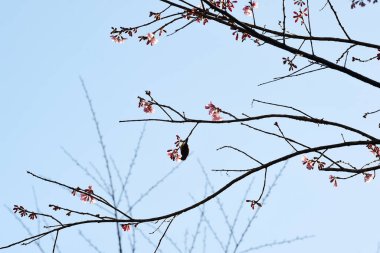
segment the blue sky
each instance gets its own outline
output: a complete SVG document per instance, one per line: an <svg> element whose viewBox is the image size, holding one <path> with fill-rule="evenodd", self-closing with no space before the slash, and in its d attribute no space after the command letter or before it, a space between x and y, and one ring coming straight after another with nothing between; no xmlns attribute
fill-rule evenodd
<svg viewBox="0 0 380 253"><path fill-rule="evenodd" d="M93 101L108 150L124 174L132 158L143 124L119 124L120 119L147 117L137 107L137 96L150 89L157 100L174 106L191 117L208 118L204 105L211 101L225 110L238 114L243 112L253 115L279 111L275 108L250 105L253 98L295 106L314 116L352 125L377 136L379 119L378 114L363 120L362 113L380 108L379 90L351 78L329 70L260 87L256 85L278 75L288 74L280 58L291 55L267 46L258 48L250 43L235 42L229 29L210 23L206 27L196 24L172 37L162 38L156 46L151 47L132 39L121 45L115 44L109 39L110 27L135 25L147 20L149 11L162 9L161 4L144 1L24 1L2 2L0 10L0 30L3 35L0 50L0 112L2 116L0 127L0 167L2 174L0 181L0 204L7 205L20 204L31 209L35 206L33 187L38 197L38 204L42 210L48 210L47 204L57 204L92 210L91 206L83 204L58 187L37 181L26 174L26 169L77 187L93 184L65 155L62 146L88 167L90 162L105 172L96 133L78 76L83 77ZM262 209L252 231L241 250L253 245L305 235L315 235L314 238L261 251L302 252L376 252L380 236L378 231L380 205L378 199L379 181L364 185L362 178L342 182L337 190L328 183L328 174L307 171L301 164L299 158L290 161L266 205ZM215 151L222 145L238 146L261 160L266 161L292 151L284 142L234 126L203 126L196 129L190 143L193 153L186 162L135 209L135 216L146 217L160 215L186 206L203 196L205 181L198 160L202 162L216 189L230 180L234 176L211 172L212 169L232 168L243 169L252 167L252 162L231 151ZM136 199L150 186L176 165L167 158L166 150L172 146L176 135L186 136L192 126L148 123L128 190L132 199ZM351 10L349 1L341 1L335 5L351 37L374 43L379 41L377 30L379 5ZM341 141L341 131L280 120L279 122L287 134L310 145L327 144ZM328 10L318 11L324 4L311 3L316 11L312 14L314 34L321 35L343 36ZM2 205L0 209L1 223L1 245L23 237L26 232ZM194 233L200 211L194 210L175 221L168 234L182 246L185 232ZM107 252L113 252L116 248L113 227L89 226L83 230ZM276 28L281 15L279 5L263 0L256 14L258 22ZM232 219L250 179L220 196L228 215ZM63 253L88 249L87 244L79 237L76 228L61 234L59 242ZM370 154L362 147L332 153L358 164L368 161ZM216 202L206 205L206 214L223 238L226 228ZM360 65L349 62L349 66L380 81L378 61ZM328 57L337 58L345 48L319 43L315 49ZM255 199L261 187L262 174L257 174L249 196ZM245 205L241 214L237 232L254 213ZM39 252L35 246L23 247L18 246L6 252ZM275 132L273 119L255 125ZM210 233L207 251L218 252L218 247ZM142 242L138 252L152 251L152 245ZM375 52L368 50L356 50L356 55L372 56ZM280 170L281 165L270 169L270 180ZM173 252L170 244L164 242L161 249ZM51 240L43 239L44 248L51 248ZM128 234L123 234L124 245L128 247ZM36 224L26 222L35 232ZM354 140L355 136L346 134L345 138ZM165 117L157 112L155 117ZM159 240L156 234L151 240Z"/></svg>

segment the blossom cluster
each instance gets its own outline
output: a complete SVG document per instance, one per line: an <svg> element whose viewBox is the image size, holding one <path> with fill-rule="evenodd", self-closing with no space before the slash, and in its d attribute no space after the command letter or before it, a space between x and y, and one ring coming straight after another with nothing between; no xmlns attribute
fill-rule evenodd
<svg viewBox="0 0 380 253"><path fill-rule="evenodd" d="M153 104L151 102L147 101L144 99L139 97L139 101L138 108L143 108L143 111L146 113L153 113L155 112L153 106Z"/></svg>
<svg viewBox="0 0 380 253"><path fill-rule="evenodd" d="M237 3L237 0L216 0L218 1L211 0L213 1L209 1L217 7L222 9L225 10L229 10L231 13L235 7L234 4Z"/></svg>
<svg viewBox="0 0 380 253"><path fill-rule="evenodd" d="M21 217L23 217L27 216L32 220L37 219L37 214L35 212L31 212L27 210L22 206L14 205L13 211L15 212L13 213L19 213Z"/></svg>
<svg viewBox="0 0 380 253"><path fill-rule="evenodd" d="M110 37L113 42L120 44L125 42L126 40L127 39L120 34L124 33L131 37L133 36L133 34L137 33L137 29L135 28L122 28L122 26L120 31L119 32L116 28L112 27L112 29Z"/></svg>
<svg viewBox="0 0 380 253"><path fill-rule="evenodd" d="M177 148L167 150L167 154L171 160L176 161L184 160L187 158L189 151L188 145L186 141L182 140L179 135L176 135L175 147Z"/></svg>
<svg viewBox="0 0 380 253"><path fill-rule="evenodd" d="M370 173L364 173L364 182L367 183L371 182L375 177L375 175Z"/></svg>
<svg viewBox="0 0 380 253"><path fill-rule="evenodd" d="M299 5L301 7L306 4L305 3L303 0L294 0L294 5Z"/></svg>
<svg viewBox="0 0 380 253"><path fill-rule="evenodd" d="M258 2L252 1L250 1L248 5L243 8L244 15L248 16L252 16L253 14L253 10L258 8Z"/></svg>
<svg viewBox="0 0 380 253"><path fill-rule="evenodd" d="M127 39L120 34L124 33L128 34L131 38L133 35L133 34L137 33L137 29L135 28L121 28L121 30L119 32L116 28L112 28L111 34L110 37L113 42L120 44L120 43L124 43L126 40ZM149 45L153 46L157 44L158 43L158 39L155 37L154 33L149 33L145 36L139 36L139 41L145 41L146 39L146 44ZM159 34L160 36L163 32L167 32L163 29L160 29Z"/></svg>
<svg viewBox="0 0 380 253"><path fill-rule="evenodd" d="M145 36L139 36L139 41L143 41L146 40L146 45L150 45L153 46L157 44L158 43L158 39L155 37L154 33L149 33ZM161 32L160 33L161 35Z"/></svg>
<svg viewBox="0 0 380 253"><path fill-rule="evenodd" d="M380 158L380 148L378 146L371 144L369 144L368 143L367 148L371 150L371 154L372 153L377 157L375 158Z"/></svg>
<svg viewBox="0 0 380 253"><path fill-rule="evenodd" d="M308 170L310 170L314 169L314 165L316 164L318 165L318 169L321 170L325 167L326 163L324 162L319 161L318 158L309 159L305 156L303 156L302 159L302 164L305 165Z"/></svg>
<svg viewBox="0 0 380 253"><path fill-rule="evenodd" d="M130 229L130 224L121 224L121 229L122 227L123 231L130 231L131 227Z"/></svg>
<svg viewBox="0 0 380 253"><path fill-rule="evenodd" d="M294 16L293 16L295 23L297 23L299 19L300 21L301 19L301 25L305 24L304 23L304 17L308 16L308 8L305 8L302 12L302 9L301 9L297 12L295 11L293 12Z"/></svg>
<svg viewBox="0 0 380 253"><path fill-rule="evenodd" d="M252 36L250 34L246 33L238 32L240 31L236 29L235 30L235 31L231 34L235 36L235 40L238 41L239 39L239 33L241 34L241 42L243 42L247 39L250 39Z"/></svg>
<svg viewBox="0 0 380 253"><path fill-rule="evenodd" d="M80 192L80 193L80 197L81 201L85 202L89 202L91 204L95 203L95 201L96 201L94 196L94 192L92 188L92 186L88 186L88 188L82 191L84 192L81 192L80 191L82 190L78 187L72 191L72 195L75 196L76 196L76 193L79 192Z"/></svg>
<svg viewBox="0 0 380 253"><path fill-rule="evenodd" d="M366 5L365 0L352 0L351 7L351 9L357 8L355 7L358 5L362 7L365 7ZM378 2L378 0L367 0L368 3L374 2L372 3L374 4Z"/></svg>
<svg viewBox="0 0 380 253"><path fill-rule="evenodd" d="M199 23L203 22L203 25L207 25L205 24L208 23L208 19L203 16L203 15L198 12L196 8L191 8L193 9L188 10L187 9L183 15L183 17L187 19L187 20L194 19L192 18L196 17L195 21Z"/></svg>
<svg viewBox="0 0 380 253"><path fill-rule="evenodd" d="M205 106L205 109L209 110L209 115L211 115L212 119L212 121L218 121L222 120L222 116L221 118L220 114L222 111L221 109L217 107L211 102Z"/></svg>
<svg viewBox="0 0 380 253"><path fill-rule="evenodd" d="M332 183L334 187L338 187L337 178L335 176L331 175L329 177L330 183Z"/></svg>
<svg viewBox="0 0 380 253"><path fill-rule="evenodd" d="M126 40L127 39L120 35L111 35L110 37L112 41L118 44L124 43Z"/></svg>

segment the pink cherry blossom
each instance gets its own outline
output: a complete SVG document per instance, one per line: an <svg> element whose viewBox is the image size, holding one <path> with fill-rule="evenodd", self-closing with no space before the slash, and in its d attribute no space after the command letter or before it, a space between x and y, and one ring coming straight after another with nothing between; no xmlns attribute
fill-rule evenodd
<svg viewBox="0 0 380 253"><path fill-rule="evenodd" d="M182 140L179 135L176 135L175 147L176 148L167 150L167 154L171 160L176 161L181 161L179 160L185 161L189 154L189 147L187 141L188 140Z"/></svg>
<svg viewBox="0 0 380 253"><path fill-rule="evenodd" d="M332 182L334 187L338 187L337 180L335 176L330 175L329 178L331 184Z"/></svg>
<svg viewBox="0 0 380 253"><path fill-rule="evenodd" d="M85 192L80 194L80 199L84 202L95 203L95 199L94 196L92 196L94 193L93 189L92 191L92 186L88 186L88 188L83 191Z"/></svg>
<svg viewBox="0 0 380 253"><path fill-rule="evenodd" d="M364 182L367 183L371 182L374 178L374 175L369 173L364 173Z"/></svg>
<svg viewBox="0 0 380 253"><path fill-rule="evenodd" d="M155 111L153 107L153 104L151 102L144 100L146 99L140 98L139 97L139 102L138 107L140 108L142 107L144 112L147 113L154 113Z"/></svg>
<svg viewBox="0 0 380 253"><path fill-rule="evenodd" d="M220 112L216 111L212 111L214 112L211 114L213 122L214 121L221 121L222 119L221 115L220 117Z"/></svg>
<svg viewBox="0 0 380 253"><path fill-rule="evenodd" d="M205 109L209 110L209 115L211 115L212 119L212 121L218 121L222 120L222 119L221 115L220 117L221 109L217 107L211 102L209 104L205 106Z"/></svg>
<svg viewBox="0 0 380 253"><path fill-rule="evenodd" d="M252 16L252 10L250 6L245 6L243 9L244 15L248 16Z"/></svg>
<svg viewBox="0 0 380 253"><path fill-rule="evenodd" d="M294 17L295 23L297 23L299 19L301 20L301 24L305 23L304 22L304 17L307 16L308 16L308 8L306 8L302 11L300 8L299 12L295 12L294 10L293 14L294 13L293 19Z"/></svg>
<svg viewBox="0 0 380 253"><path fill-rule="evenodd" d="M130 224L121 224L121 226L124 232L125 231L130 231Z"/></svg>
<svg viewBox="0 0 380 253"><path fill-rule="evenodd" d="M152 46L158 43L158 39L155 37L153 33L148 33L147 36L147 45L151 44L150 45Z"/></svg>
<svg viewBox="0 0 380 253"><path fill-rule="evenodd" d="M116 43L120 44L125 42L126 40L126 38L124 38L121 36L115 35L111 35L113 36L110 36L112 41L114 41Z"/></svg>
<svg viewBox="0 0 380 253"><path fill-rule="evenodd" d="M371 150L371 154L372 153L377 157L375 158L380 158L380 148L378 146L371 144L369 144L368 143L367 148Z"/></svg>
<svg viewBox="0 0 380 253"><path fill-rule="evenodd" d="M302 162L304 166L306 163L306 167L308 170L312 170L314 167L315 162L314 160L310 160L305 156L302 157Z"/></svg>
<svg viewBox="0 0 380 253"><path fill-rule="evenodd" d="M319 170L325 169L324 168L326 164L327 163L323 162L317 161L318 167Z"/></svg>
<svg viewBox="0 0 380 253"><path fill-rule="evenodd" d="M178 148L174 149L171 149L167 150L167 154L171 160L175 161L179 161L181 160L181 156L178 152Z"/></svg>

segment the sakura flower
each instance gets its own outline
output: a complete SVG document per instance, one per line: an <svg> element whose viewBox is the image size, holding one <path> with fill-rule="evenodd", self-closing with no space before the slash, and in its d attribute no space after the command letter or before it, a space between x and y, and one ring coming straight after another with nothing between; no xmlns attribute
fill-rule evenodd
<svg viewBox="0 0 380 253"><path fill-rule="evenodd" d="M31 213L30 213L28 217L32 220L37 219L37 214L33 212Z"/></svg>
<svg viewBox="0 0 380 253"><path fill-rule="evenodd" d="M13 213L19 213L21 217L23 217L27 216L32 220L37 219L37 214L35 212L31 212L26 209L22 206L14 205L13 211L15 212Z"/></svg>
<svg viewBox="0 0 380 253"><path fill-rule="evenodd" d="M189 147L187 143L187 138L186 140L182 140L179 135L176 135L176 140L175 144L176 148L167 150L167 154L171 160L176 161L181 161L179 160L185 161L189 154ZM180 154L179 152L180 150Z"/></svg>
<svg viewBox="0 0 380 253"><path fill-rule="evenodd" d="M49 207L52 207L53 211L58 211L62 209L58 206L54 205L49 205Z"/></svg>
<svg viewBox="0 0 380 253"><path fill-rule="evenodd" d="M234 3L237 3L237 0L218 0L220 1L216 1L215 4L218 8L224 9L228 9L232 13L234 6L235 8Z"/></svg>
<svg viewBox="0 0 380 253"><path fill-rule="evenodd" d="M302 162L304 166L306 163L306 167L308 170L312 170L314 167L315 161L311 160L310 160L305 156L302 157Z"/></svg>
<svg viewBox="0 0 380 253"><path fill-rule="evenodd" d="M121 226L124 232L125 231L130 231L130 224L121 224Z"/></svg>
<svg viewBox="0 0 380 253"><path fill-rule="evenodd" d="M76 189L72 190L71 194L74 196L76 196L76 194L80 189L78 186Z"/></svg>
<svg viewBox="0 0 380 253"><path fill-rule="evenodd" d="M252 10L250 6L245 6L243 9L244 15L248 16L252 16Z"/></svg>
<svg viewBox="0 0 380 253"><path fill-rule="evenodd" d="M126 40L127 39L123 37L118 35L111 35L110 37L112 41L113 41L118 44L124 43Z"/></svg>
<svg viewBox="0 0 380 253"><path fill-rule="evenodd" d="M324 168L326 164L327 163L323 162L317 161L318 167L319 170L325 169Z"/></svg>
<svg viewBox="0 0 380 253"><path fill-rule="evenodd" d="M364 182L367 183L371 182L374 178L374 175L369 173L364 173Z"/></svg>
<svg viewBox="0 0 380 253"><path fill-rule="evenodd" d="M380 158L380 148L378 146L371 144L369 144L368 143L367 148L371 150L371 154L372 153L377 157L375 158Z"/></svg>
<svg viewBox="0 0 380 253"><path fill-rule="evenodd" d="M212 116L212 121L221 121L222 119L221 115L220 117L220 112L216 111L214 111L211 116Z"/></svg>
<svg viewBox="0 0 380 253"><path fill-rule="evenodd" d="M149 104L145 106L143 110L145 113L154 113L154 109L152 105L153 104Z"/></svg>
<svg viewBox="0 0 380 253"><path fill-rule="evenodd" d="M294 5L299 5L301 7L306 4L305 3L303 0L294 0Z"/></svg>
<svg viewBox="0 0 380 253"><path fill-rule="evenodd" d="M304 22L304 17L307 16L308 16L308 8L306 8L302 11L300 8L299 12L293 12L294 14L293 18L295 19L295 23L297 23L300 18L301 22L301 26Z"/></svg>
<svg viewBox="0 0 380 253"><path fill-rule="evenodd" d="M338 186L336 177L331 175L329 177L330 183L333 183L333 186L336 187Z"/></svg>
<svg viewBox="0 0 380 253"><path fill-rule="evenodd" d="M151 44L150 45L152 46L158 43L158 39L156 38L155 37L153 33L148 33L147 36L147 45Z"/></svg>
<svg viewBox="0 0 380 253"><path fill-rule="evenodd" d="M80 198L83 202L87 202L91 203L91 204L95 202L95 200L94 196L92 196L94 193L93 189L92 191L92 186L88 186L88 188L83 191L85 192L80 194Z"/></svg>
<svg viewBox="0 0 380 253"><path fill-rule="evenodd" d="M260 5L256 2L250 2L249 5L245 6L243 9L244 15L248 16L252 16L253 13L253 9L257 9L259 6Z"/></svg>
<svg viewBox="0 0 380 253"><path fill-rule="evenodd" d="M155 111L153 107L153 104L151 102L144 100L146 99L140 98L138 106L140 108L142 107L144 112L147 113L154 113Z"/></svg>
<svg viewBox="0 0 380 253"><path fill-rule="evenodd" d="M176 149L171 149L167 150L167 154L171 160L175 161L179 161L181 160L181 156L178 152L178 148Z"/></svg>
<svg viewBox="0 0 380 253"><path fill-rule="evenodd" d="M247 33L243 33L242 38L242 42L244 42L247 38L251 38L251 35Z"/></svg>
<svg viewBox="0 0 380 253"><path fill-rule="evenodd" d="M13 211L15 212L13 213L19 213L21 217L23 217L27 215L28 211L22 206L14 205Z"/></svg>
<svg viewBox="0 0 380 253"><path fill-rule="evenodd" d="M209 110L209 115L211 115L212 119L212 121L218 121L222 120L222 116L221 118L220 113L222 110L214 105L211 101L209 104L205 106L205 109Z"/></svg>

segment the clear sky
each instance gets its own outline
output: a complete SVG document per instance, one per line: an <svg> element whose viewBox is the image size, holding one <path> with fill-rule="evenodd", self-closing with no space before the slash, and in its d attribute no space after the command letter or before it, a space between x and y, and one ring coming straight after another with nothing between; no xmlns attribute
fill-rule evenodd
<svg viewBox="0 0 380 253"><path fill-rule="evenodd" d="M362 113L380 108L380 90L331 70L324 71L259 87L256 85L274 77L288 73L280 58L291 55L268 46L257 47L251 43L235 42L230 30L212 23L205 26L195 24L173 36L161 38L157 46L151 47L132 39L123 44L114 44L109 38L110 27L135 25L147 20L150 10L159 10L163 7L155 1L88 0L45 1L16 0L0 2L0 30L2 37L0 52L0 134L0 204L0 245L24 238L26 232L3 205L10 206L17 204L33 209L36 205L33 195L34 188L40 210L49 210L48 203L91 211L94 207L85 205L58 187L38 181L26 174L27 170L75 186L94 185L96 193L103 193L62 151L62 146L85 165L94 164L105 175L104 163L89 109L78 77L83 76L93 102L108 151L125 175L144 124L120 124L118 120L147 117L137 106L137 97L149 89L158 101L172 105L190 116L207 119L208 115L204 107L210 100L226 111L254 115L271 112L287 112L265 106L250 107L252 98L295 106L314 116L349 124L378 136L379 114L363 120ZM305 170L298 157L290 161L240 250L273 241L308 235L316 236L304 241L262 250L262 252L331 252L362 253L375 252L380 238L379 227L380 223L379 180L364 185L362 177L342 182L336 190L328 181L329 174ZM204 195L205 180L198 160L203 164L216 190L235 176L216 173L211 169L245 169L253 166L252 162L231 151L215 151L220 146L233 145L241 148L262 161L278 157L292 151L287 144L241 127L233 126L201 126L196 129L190 143L192 154L170 177L136 207L134 214L139 217L149 217L168 213L193 203L191 196L198 200ZM176 134L185 137L193 126L149 123L146 128L128 189L131 199L135 200L175 165L166 155L166 150L172 147ZM352 10L348 1L335 1L337 10L351 37L378 44L380 40L378 31L380 4ZM325 127L318 127L278 120L287 135L311 145L335 143L341 141L341 131ZM319 11L324 5L318 1L311 1L313 33L317 35L343 36L329 10ZM82 229L105 252L116 252L116 242L113 227L93 225ZM168 234L182 247L186 230L190 235L194 234L200 211L194 210L175 221ZM281 7L274 1L262 0L256 15L258 22L275 29L281 16ZM220 196L229 218L233 218L251 178L249 178ZM70 229L61 233L58 244L63 252L91 252L84 240L79 237L77 229ZM206 205L206 215L224 240L228 237L227 229L215 200ZM359 165L372 157L365 148L353 148L331 154ZM361 65L349 62L349 66L379 81L379 61ZM316 50L334 61L345 48L321 43L316 46ZM243 208L237 228L237 234L241 233L247 221L254 213L247 204ZM256 198L261 188L262 173L256 176L248 198ZM207 252L220 252L218 245L208 231ZM39 252L35 246L18 246L5 252ZM153 252L150 243L140 242L137 252ZM272 119L255 125L276 132ZM374 50L358 50L353 53L364 58L374 55ZM270 168L269 175L271 181L283 165ZM164 241L162 246L163 252L176 252L168 242ZM141 229L157 243L158 236L148 234L153 228L145 227ZM41 241L49 253L52 242L47 238ZM25 220L32 231L37 232L37 223ZM128 233L123 233L123 243L128 250ZM344 133L346 140L355 140L356 136ZM291 18L292 2L287 0ZM302 66L306 61L299 60L297 65ZM165 117L158 112L153 117ZM245 3L236 8L239 12ZM298 24L293 31L299 31Z"/></svg>

